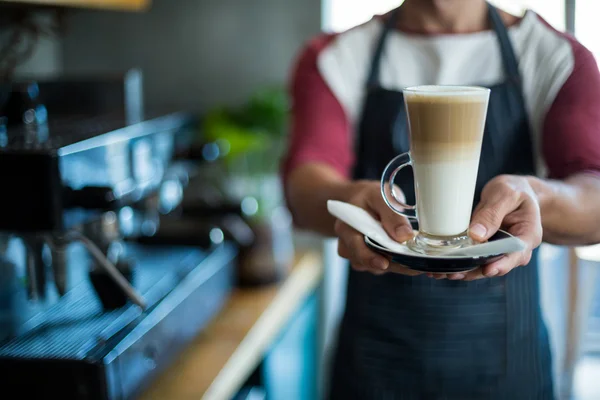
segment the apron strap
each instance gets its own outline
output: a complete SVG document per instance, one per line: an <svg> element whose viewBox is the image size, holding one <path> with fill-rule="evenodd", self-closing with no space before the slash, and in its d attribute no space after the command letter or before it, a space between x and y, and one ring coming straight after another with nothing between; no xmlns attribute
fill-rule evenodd
<svg viewBox="0 0 600 400"><path fill-rule="evenodd" d="M507 76L507 80L515 84L520 88L521 84L521 78L516 57L507 29L502 20L500 15L494 5L488 4L489 16L492 26L496 34L500 47L503 65Z"/></svg>
<svg viewBox="0 0 600 400"><path fill-rule="evenodd" d="M503 65L508 80L517 85L520 90L521 84L520 72L518 68L518 64L514 50L506 28L496 8L492 5L488 3L488 14L494 31L495 31L500 47ZM373 55L367 81L367 88L379 86L379 76L381 61L388 33L393 29L397 21L397 16L400 8L398 7L392 11L379 37L375 51Z"/></svg>
<svg viewBox="0 0 600 400"><path fill-rule="evenodd" d="M385 24L381 33L378 40L377 46L373 55L372 59L369 73L367 81L367 86L368 88L380 85L379 84L379 75L381 60L385 46L385 43L389 32L394 28L396 24L399 7L391 12L388 19Z"/></svg>

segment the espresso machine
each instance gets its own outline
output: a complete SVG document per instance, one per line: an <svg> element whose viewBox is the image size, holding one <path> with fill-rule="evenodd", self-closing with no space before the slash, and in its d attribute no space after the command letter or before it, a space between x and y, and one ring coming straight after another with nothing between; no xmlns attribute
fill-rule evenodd
<svg viewBox="0 0 600 400"><path fill-rule="evenodd" d="M234 268L239 244L253 240L232 210L221 213L222 218L191 218L182 211L183 200L202 163L214 160L214 146L197 147L194 143L196 120L186 112L147 113L141 103L141 76L135 70L119 76L20 82L2 86L0 97L0 258L0 380L3 393L15 392L27 399L54 395L64 399L134 399L160 372L166 368L222 307L234 282Z"/></svg>

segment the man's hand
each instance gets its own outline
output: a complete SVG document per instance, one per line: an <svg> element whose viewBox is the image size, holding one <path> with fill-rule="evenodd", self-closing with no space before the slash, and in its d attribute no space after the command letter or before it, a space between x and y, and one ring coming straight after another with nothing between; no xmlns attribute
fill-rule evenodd
<svg viewBox="0 0 600 400"><path fill-rule="evenodd" d="M503 276L515 268L529 263L533 250L541 244L542 238L542 227L540 209L537 197L526 177L507 175L501 175L491 180L483 189L480 202L473 213L470 229L470 236L477 241L484 241L488 239L501 228L524 241L527 248L522 252L510 254L492 263L465 274L448 274L449 279L461 279L469 281L486 277Z"/></svg>
<svg viewBox="0 0 600 400"><path fill-rule="evenodd" d="M376 274L391 272L407 275L419 275L420 273L395 264L391 264L387 258L372 251L366 246L363 235L340 220L335 221L335 232L339 238L338 245L338 252L340 256L349 260L353 268L360 271L366 271ZM379 182L360 181L356 183L352 194L349 198L348 203L361 207L382 223L382 225L390 237L400 242L413 238L413 230L407 219L397 214L386 205L381 195ZM397 189L396 194L402 193Z"/></svg>

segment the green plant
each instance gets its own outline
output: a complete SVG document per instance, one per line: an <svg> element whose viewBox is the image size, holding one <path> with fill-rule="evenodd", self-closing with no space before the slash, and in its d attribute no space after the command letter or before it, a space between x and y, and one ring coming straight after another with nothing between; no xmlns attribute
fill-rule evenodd
<svg viewBox="0 0 600 400"><path fill-rule="evenodd" d="M281 87L267 87L256 92L240 107L233 108L221 107L215 108L204 116L201 129L203 140L219 142L228 149L222 160L228 180L235 181L234 187L237 195L253 195L259 203L257 218L267 217L272 209L280 204L281 195L274 190L273 177L277 174L284 149L289 115L289 103L286 90Z"/></svg>
<svg viewBox="0 0 600 400"><path fill-rule="evenodd" d="M235 173L235 166L241 164L245 170L237 173L247 172L251 174L274 173L278 167L284 144L289 113L289 104L286 91L280 87L269 87L258 91L243 105L238 108L219 107L206 114L203 120L202 127L204 140L226 142L229 150L224 159L229 168Z"/></svg>

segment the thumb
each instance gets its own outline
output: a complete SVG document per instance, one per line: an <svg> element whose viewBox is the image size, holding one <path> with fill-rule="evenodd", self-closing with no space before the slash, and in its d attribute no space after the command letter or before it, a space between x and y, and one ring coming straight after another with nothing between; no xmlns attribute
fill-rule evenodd
<svg viewBox="0 0 600 400"><path fill-rule="evenodd" d="M413 229L408 219L404 216L397 213L388 206L383 199L380 193L376 193L375 198L370 203L372 209L379 219L383 227L391 238L399 242L402 242L411 239L414 235ZM404 195L400 189L396 188L396 194L401 201L405 201ZM401 204L397 204L396 207L401 208Z"/></svg>
<svg viewBox="0 0 600 400"><path fill-rule="evenodd" d="M404 216L398 214L385 205L376 210L377 212L383 227L391 238L399 242L403 242L410 239L414 236L414 232L408 219Z"/></svg>
<svg viewBox="0 0 600 400"><path fill-rule="evenodd" d="M498 196L482 203L474 211L471 224L469 228L469 235L474 239L478 241L485 241L495 234L500 227L506 215L515 210L517 206L510 198Z"/></svg>

